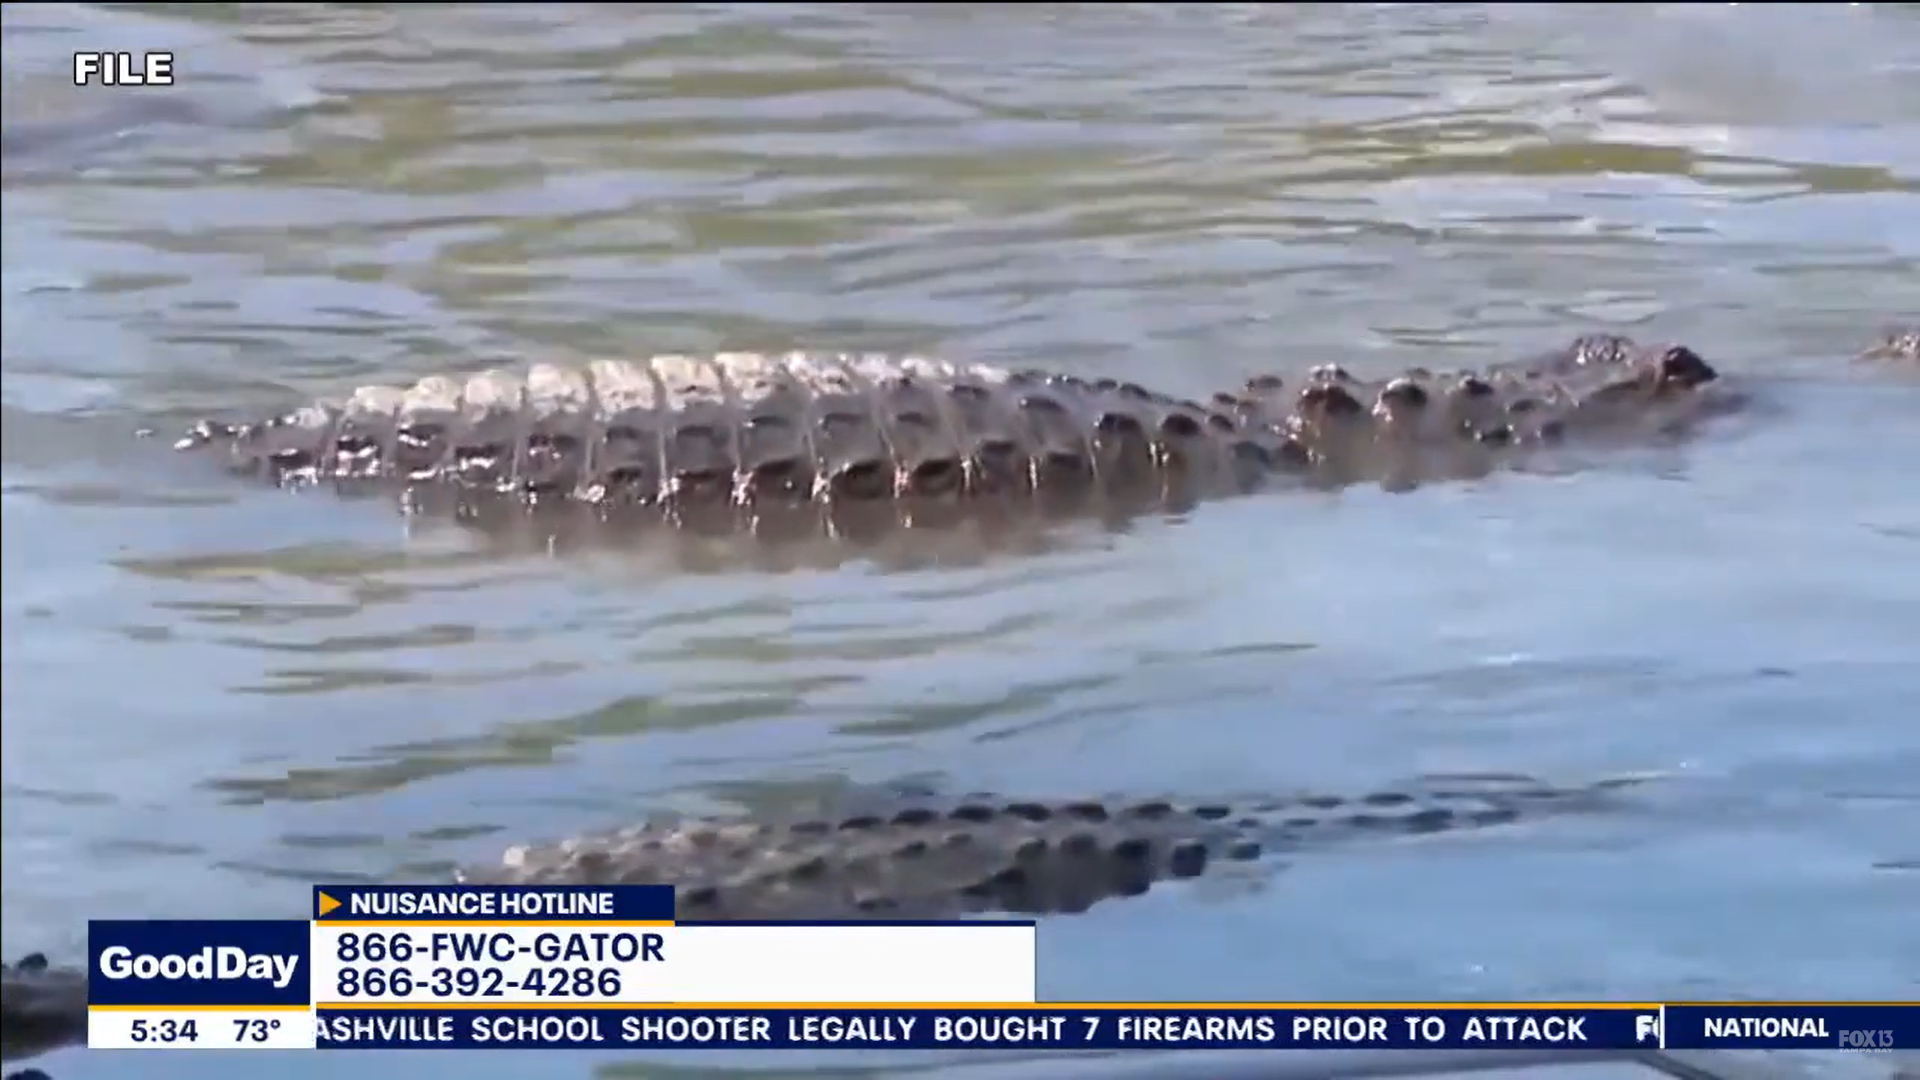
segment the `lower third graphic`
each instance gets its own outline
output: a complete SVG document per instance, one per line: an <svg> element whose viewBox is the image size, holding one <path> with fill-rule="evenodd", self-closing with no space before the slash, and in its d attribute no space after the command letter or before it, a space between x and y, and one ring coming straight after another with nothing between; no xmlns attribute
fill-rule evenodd
<svg viewBox="0 0 1920 1080"><path fill-rule="evenodd" d="M282 1049L314 1047L314 1035L310 1004L310 925L304 921L207 920L203 921L96 920L89 923L88 1047L98 1049Z"/></svg>

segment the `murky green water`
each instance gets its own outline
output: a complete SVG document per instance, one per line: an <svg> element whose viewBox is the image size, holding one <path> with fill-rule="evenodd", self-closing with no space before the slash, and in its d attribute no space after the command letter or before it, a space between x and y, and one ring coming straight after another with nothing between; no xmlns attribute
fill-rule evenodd
<svg viewBox="0 0 1920 1080"><path fill-rule="evenodd" d="M1920 387L1841 363L1881 322L1920 315L1920 18L1908 5L1586 7L1581 5L287 5L8 6L5 10L4 366L5 950L77 955L86 915L286 913L311 879L439 864L657 809L776 802L837 783L917 776L1036 794L1361 789L1426 771L1521 770L1568 782L1629 770L1671 775L1624 812L1453 842L1306 854L1270 876L1171 890L1047 927L1045 981L1054 996L1155 998L1906 997L1916 993L1920 740L1907 716L1920 685ZM499 555L448 529L405 530L383 507L255 491L128 433L426 371L529 358L720 348L904 348L1129 377L1189 393L1311 359L1372 370L1525 353L1599 324L1692 343L1776 406L1691 447L1611 456L1581 474L1419 490L1251 498L1027 554L897 572L862 564L794 574L679 574L640 553L557 559ZM182 85L161 93L66 87L71 50L174 48ZM67 1053L46 1066L66 1080L205 1070ZM563 1076L613 1062L555 1057L540 1066Z"/></svg>

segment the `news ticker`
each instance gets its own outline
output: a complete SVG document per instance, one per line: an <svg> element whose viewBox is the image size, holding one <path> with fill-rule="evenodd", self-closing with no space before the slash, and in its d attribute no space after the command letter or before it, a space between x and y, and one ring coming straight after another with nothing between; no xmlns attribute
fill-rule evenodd
<svg viewBox="0 0 1920 1080"><path fill-rule="evenodd" d="M1036 1000L1036 931L1032 921L706 923L674 920L674 890L665 886L355 886L316 887L309 920L95 921L89 927L89 1046L97 1049L698 1048L1264 1049L1349 1047L1377 1049L1828 1049L1883 1051L1920 1048L1920 1003L1041 1003Z"/></svg>

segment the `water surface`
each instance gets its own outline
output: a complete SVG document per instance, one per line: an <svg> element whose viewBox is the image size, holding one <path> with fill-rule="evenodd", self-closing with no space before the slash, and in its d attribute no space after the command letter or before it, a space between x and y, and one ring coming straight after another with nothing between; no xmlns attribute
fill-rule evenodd
<svg viewBox="0 0 1920 1080"><path fill-rule="evenodd" d="M1920 30L1910 5L1512 5L46 5L5 8L4 345L5 950L78 955L88 914L267 915L297 910L312 879L424 869L647 812L784 804L843 784L912 777L1031 794L1363 790L1427 772L1509 770L1571 783L1629 771L1664 776L1616 812L1478 836L1302 854L1271 873L1170 889L1046 927L1043 983L1055 998L1907 998L1916 994L1920 743L1907 716L1920 685L1920 388L1843 362L1881 322L1920 316ZM1575 473L1422 489L1248 498L1114 533L1072 532L1049 550L903 569L860 563L793 573L682 573L638 552L559 558L491 552L453 528L409 528L382 507L254 490L130 433L423 373L517 360L726 348L896 349L1120 376L1191 394L1301 363L1462 365L1536 350L1595 326L1689 341L1774 406L1689 446L1610 455ZM74 48L175 48L181 84L170 91L75 90L64 77ZM69 1053L48 1060L63 1079L204 1074L194 1055L154 1063ZM541 1057L554 1076L665 1069L602 1055ZM355 1060L397 1076L418 1063L384 1054Z"/></svg>

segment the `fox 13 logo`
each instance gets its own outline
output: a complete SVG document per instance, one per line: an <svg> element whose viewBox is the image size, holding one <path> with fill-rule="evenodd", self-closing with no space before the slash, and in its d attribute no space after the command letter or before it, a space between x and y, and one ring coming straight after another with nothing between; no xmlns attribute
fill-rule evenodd
<svg viewBox="0 0 1920 1080"><path fill-rule="evenodd" d="M1892 1052L1894 1045L1893 1030L1853 1030L1843 1029L1838 1032L1837 1042L1840 1048L1859 1052Z"/></svg>
<svg viewBox="0 0 1920 1080"><path fill-rule="evenodd" d="M120 52L74 52L73 57L73 71L74 85L83 87L91 85L117 87L170 86L174 84L174 54L169 51L152 51L142 53Z"/></svg>

